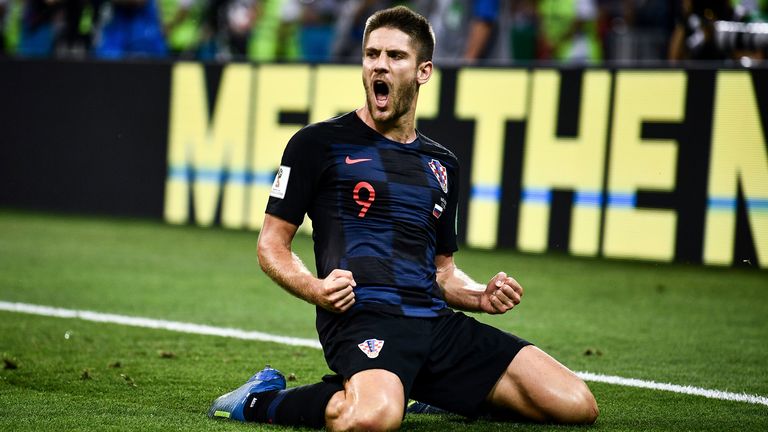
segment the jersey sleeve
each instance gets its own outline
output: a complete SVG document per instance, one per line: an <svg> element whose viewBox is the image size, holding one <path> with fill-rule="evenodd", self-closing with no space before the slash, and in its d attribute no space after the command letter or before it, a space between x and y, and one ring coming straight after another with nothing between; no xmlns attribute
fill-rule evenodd
<svg viewBox="0 0 768 432"><path fill-rule="evenodd" d="M458 201L459 193L459 171L458 162L454 160L454 169L449 172L448 183L449 186L447 207L445 212L441 217L437 226L436 245L436 254L449 254L458 251L457 234Z"/></svg>
<svg viewBox="0 0 768 432"><path fill-rule="evenodd" d="M321 140L316 139L316 135L310 132L314 129L304 128L295 134L289 141L285 149L281 160L281 164L275 176L266 209L266 213L280 218L297 226L301 225L305 215L311 207L322 168L323 154L323 145Z"/></svg>

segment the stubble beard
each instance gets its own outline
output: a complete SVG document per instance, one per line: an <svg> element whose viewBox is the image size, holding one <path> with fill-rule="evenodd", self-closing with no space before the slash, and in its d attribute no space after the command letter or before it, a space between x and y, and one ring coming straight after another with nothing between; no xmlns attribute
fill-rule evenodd
<svg viewBox="0 0 768 432"><path fill-rule="evenodd" d="M396 122L408 113L415 98L418 92L418 84L415 78L410 83L404 84L396 89L390 88L389 101L390 109L383 112L378 109L375 103L375 96L371 82L367 82L365 86L367 108L371 116L376 122L388 124Z"/></svg>

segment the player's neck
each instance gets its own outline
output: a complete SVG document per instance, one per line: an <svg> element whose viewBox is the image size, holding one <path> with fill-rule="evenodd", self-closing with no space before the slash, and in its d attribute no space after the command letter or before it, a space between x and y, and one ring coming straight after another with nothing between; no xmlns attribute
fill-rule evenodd
<svg viewBox="0 0 768 432"><path fill-rule="evenodd" d="M378 122L371 116L369 111L365 106L356 110L356 114L368 126L391 141L398 142L404 144L408 144L416 140L417 136L415 128L415 116L412 111L402 116L387 122Z"/></svg>

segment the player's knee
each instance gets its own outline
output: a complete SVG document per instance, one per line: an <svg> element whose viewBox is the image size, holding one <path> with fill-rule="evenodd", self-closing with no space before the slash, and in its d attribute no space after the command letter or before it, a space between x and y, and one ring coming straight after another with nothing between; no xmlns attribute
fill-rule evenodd
<svg viewBox="0 0 768 432"><path fill-rule="evenodd" d="M582 414L581 423L586 424L593 424L597 419L599 415L599 408L596 401L595 397L587 387L588 386L584 385L584 389L579 397L581 398L580 409Z"/></svg>
<svg viewBox="0 0 768 432"><path fill-rule="evenodd" d="M371 409L365 410L365 412L358 411L348 419L348 430L355 431L389 431L399 429L403 416L403 410L389 405L384 405Z"/></svg>
<svg viewBox="0 0 768 432"><path fill-rule="evenodd" d="M335 401L332 399L326 412L327 423L328 429L336 431L386 431L399 429L401 424L405 408L399 407L395 404L379 404L373 407L369 406L363 407L350 405L344 401Z"/></svg>
<svg viewBox="0 0 768 432"><path fill-rule="evenodd" d="M390 405L381 405L375 409L371 409L364 413L359 413L354 420L354 430L365 431L389 431L399 429L403 416L403 408L399 409Z"/></svg>
<svg viewBox="0 0 768 432"><path fill-rule="evenodd" d="M524 393L524 399L528 402L522 406L527 407L522 413L534 420L546 423L567 424L591 424L595 422L599 414L599 410L595 399L590 390L583 381L575 379L563 385L540 387L533 393Z"/></svg>
<svg viewBox="0 0 768 432"><path fill-rule="evenodd" d="M552 414L553 420L559 423L578 424L593 424L597 419L599 415L599 410L595 398L585 383L579 383L582 384L578 386L561 399L561 407Z"/></svg>

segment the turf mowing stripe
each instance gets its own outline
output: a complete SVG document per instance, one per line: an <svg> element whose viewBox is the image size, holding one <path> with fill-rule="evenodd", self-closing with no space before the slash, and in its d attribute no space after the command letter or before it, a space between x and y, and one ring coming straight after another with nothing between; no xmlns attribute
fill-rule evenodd
<svg viewBox="0 0 768 432"><path fill-rule="evenodd" d="M293 346L300 346L321 349L320 344L317 340L279 336L260 332L210 326L197 324L111 314L82 310L75 310L29 304L0 301L0 311L5 311L62 318L75 318L95 322L110 323L138 327L167 330L185 333L236 338L237 339L273 342ZM686 386L597 374L586 372L575 372L582 380L623 386L673 392L722 400L743 402L768 406L768 397L743 393L734 393L691 386Z"/></svg>

